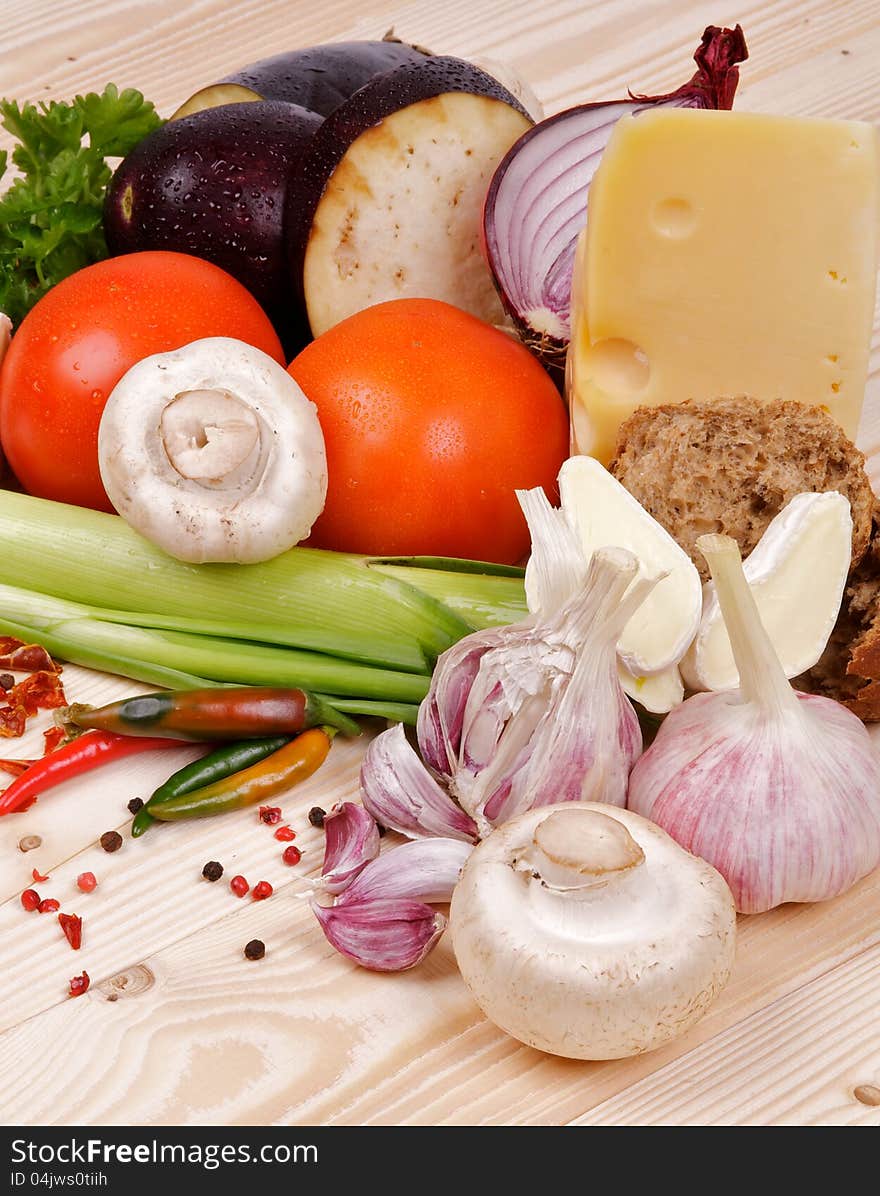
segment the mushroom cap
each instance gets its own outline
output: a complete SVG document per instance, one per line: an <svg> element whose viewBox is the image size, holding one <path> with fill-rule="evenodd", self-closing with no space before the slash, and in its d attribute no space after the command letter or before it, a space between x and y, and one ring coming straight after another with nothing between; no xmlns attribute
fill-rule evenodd
<svg viewBox="0 0 880 1196"><path fill-rule="evenodd" d="M713 866L681 849L663 830L632 812L596 802L534 808L493 831L471 854L452 897L450 927L455 953L464 980L486 1016L517 1039L540 1050L572 1058L597 1060L627 1057L655 1048L684 1032L701 1017L729 977L735 950L735 910L728 886ZM585 813L593 820L596 865L581 868L582 888L564 884L572 850L548 858L540 848L555 853L554 843L573 844ZM607 819L620 823L629 835L608 834ZM552 817L553 821L535 839L538 827ZM634 840L635 852L619 839Z"/></svg>
<svg viewBox="0 0 880 1196"><path fill-rule="evenodd" d="M228 561L247 563L269 559L305 539L324 505L327 485L326 453L317 410L282 366L260 350L237 340L222 337L201 339L172 351L147 357L127 371L111 393L100 422L98 449L102 482L115 509L140 533L178 559L194 563Z"/></svg>

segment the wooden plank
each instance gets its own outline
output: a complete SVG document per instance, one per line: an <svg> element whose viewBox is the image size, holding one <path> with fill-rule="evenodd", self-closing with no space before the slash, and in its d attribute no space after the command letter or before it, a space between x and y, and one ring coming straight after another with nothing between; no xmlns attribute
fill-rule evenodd
<svg viewBox="0 0 880 1196"><path fill-rule="evenodd" d="M600 1104L575 1125L880 1125L880 1105L863 1101L880 1098L880 1043L876 1030L878 984L880 980L880 949L875 948L745 1020L627 1089L622 1095ZM854 1095L862 1090L862 1102Z"/></svg>

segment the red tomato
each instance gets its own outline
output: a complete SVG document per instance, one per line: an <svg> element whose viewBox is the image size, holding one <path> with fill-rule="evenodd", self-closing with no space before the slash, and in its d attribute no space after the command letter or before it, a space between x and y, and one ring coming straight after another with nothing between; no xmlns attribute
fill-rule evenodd
<svg viewBox="0 0 880 1196"><path fill-rule="evenodd" d="M542 486L552 498L556 492L556 476L569 448L566 407L548 376L527 350L513 338L452 306L432 299L400 299L363 309L318 337L290 364L289 371L317 407L328 454L328 497L309 542L320 547L379 555L447 555L514 564L528 552L529 536L514 490Z"/></svg>
<svg viewBox="0 0 880 1196"><path fill-rule="evenodd" d="M260 305L242 285L215 265L189 255L158 251L135 253L103 261L78 272L58 284L36 304L15 333L0 374L0 440L9 463L25 490L40 497L112 512L100 478L97 455L98 428L106 399L123 374L140 360L205 337L222 336L243 340L285 364L278 337Z"/></svg>

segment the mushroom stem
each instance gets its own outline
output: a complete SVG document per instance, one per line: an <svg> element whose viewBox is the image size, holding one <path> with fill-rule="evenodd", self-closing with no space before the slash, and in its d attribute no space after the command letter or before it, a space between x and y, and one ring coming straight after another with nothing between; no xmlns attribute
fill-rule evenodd
<svg viewBox="0 0 880 1196"><path fill-rule="evenodd" d="M623 824L615 819L595 811L575 808L557 810L540 822L534 831L529 866L548 887L561 890L568 890L602 886L642 864L645 858L643 851Z"/></svg>
<svg viewBox="0 0 880 1196"><path fill-rule="evenodd" d="M165 452L171 465L181 477L203 484L237 485L253 473L259 451L261 432L259 416L250 406L228 392L203 389L181 392L163 409L160 422L160 433Z"/></svg>

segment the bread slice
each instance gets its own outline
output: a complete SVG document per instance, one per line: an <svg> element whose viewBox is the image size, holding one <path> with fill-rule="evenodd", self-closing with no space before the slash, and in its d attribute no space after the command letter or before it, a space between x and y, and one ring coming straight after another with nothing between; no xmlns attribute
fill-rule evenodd
<svg viewBox="0 0 880 1196"><path fill-rule="evenodd" d="M839 617L823 654L815 666L793 682L797 688L839 700L866 722L880 721L880 506L874 512L872 536L868 550L848 580Z"/></svg>
<svg viewBox="0 0 880 1196"><path fill-rule="evenodd" d="M854 525L852 564L857 566L866 552L871 535L874 498L864 466L864 458L832 417L819 408L791 401L760 403L746 395L709 402L692 400L678 404L638 408L621 427L611 472L688 552L705 581L709 573L695 543L700 534L718 532L737 539L744 557L752 551L771 520L799 492L837 490L850 500Z"/></svg>

